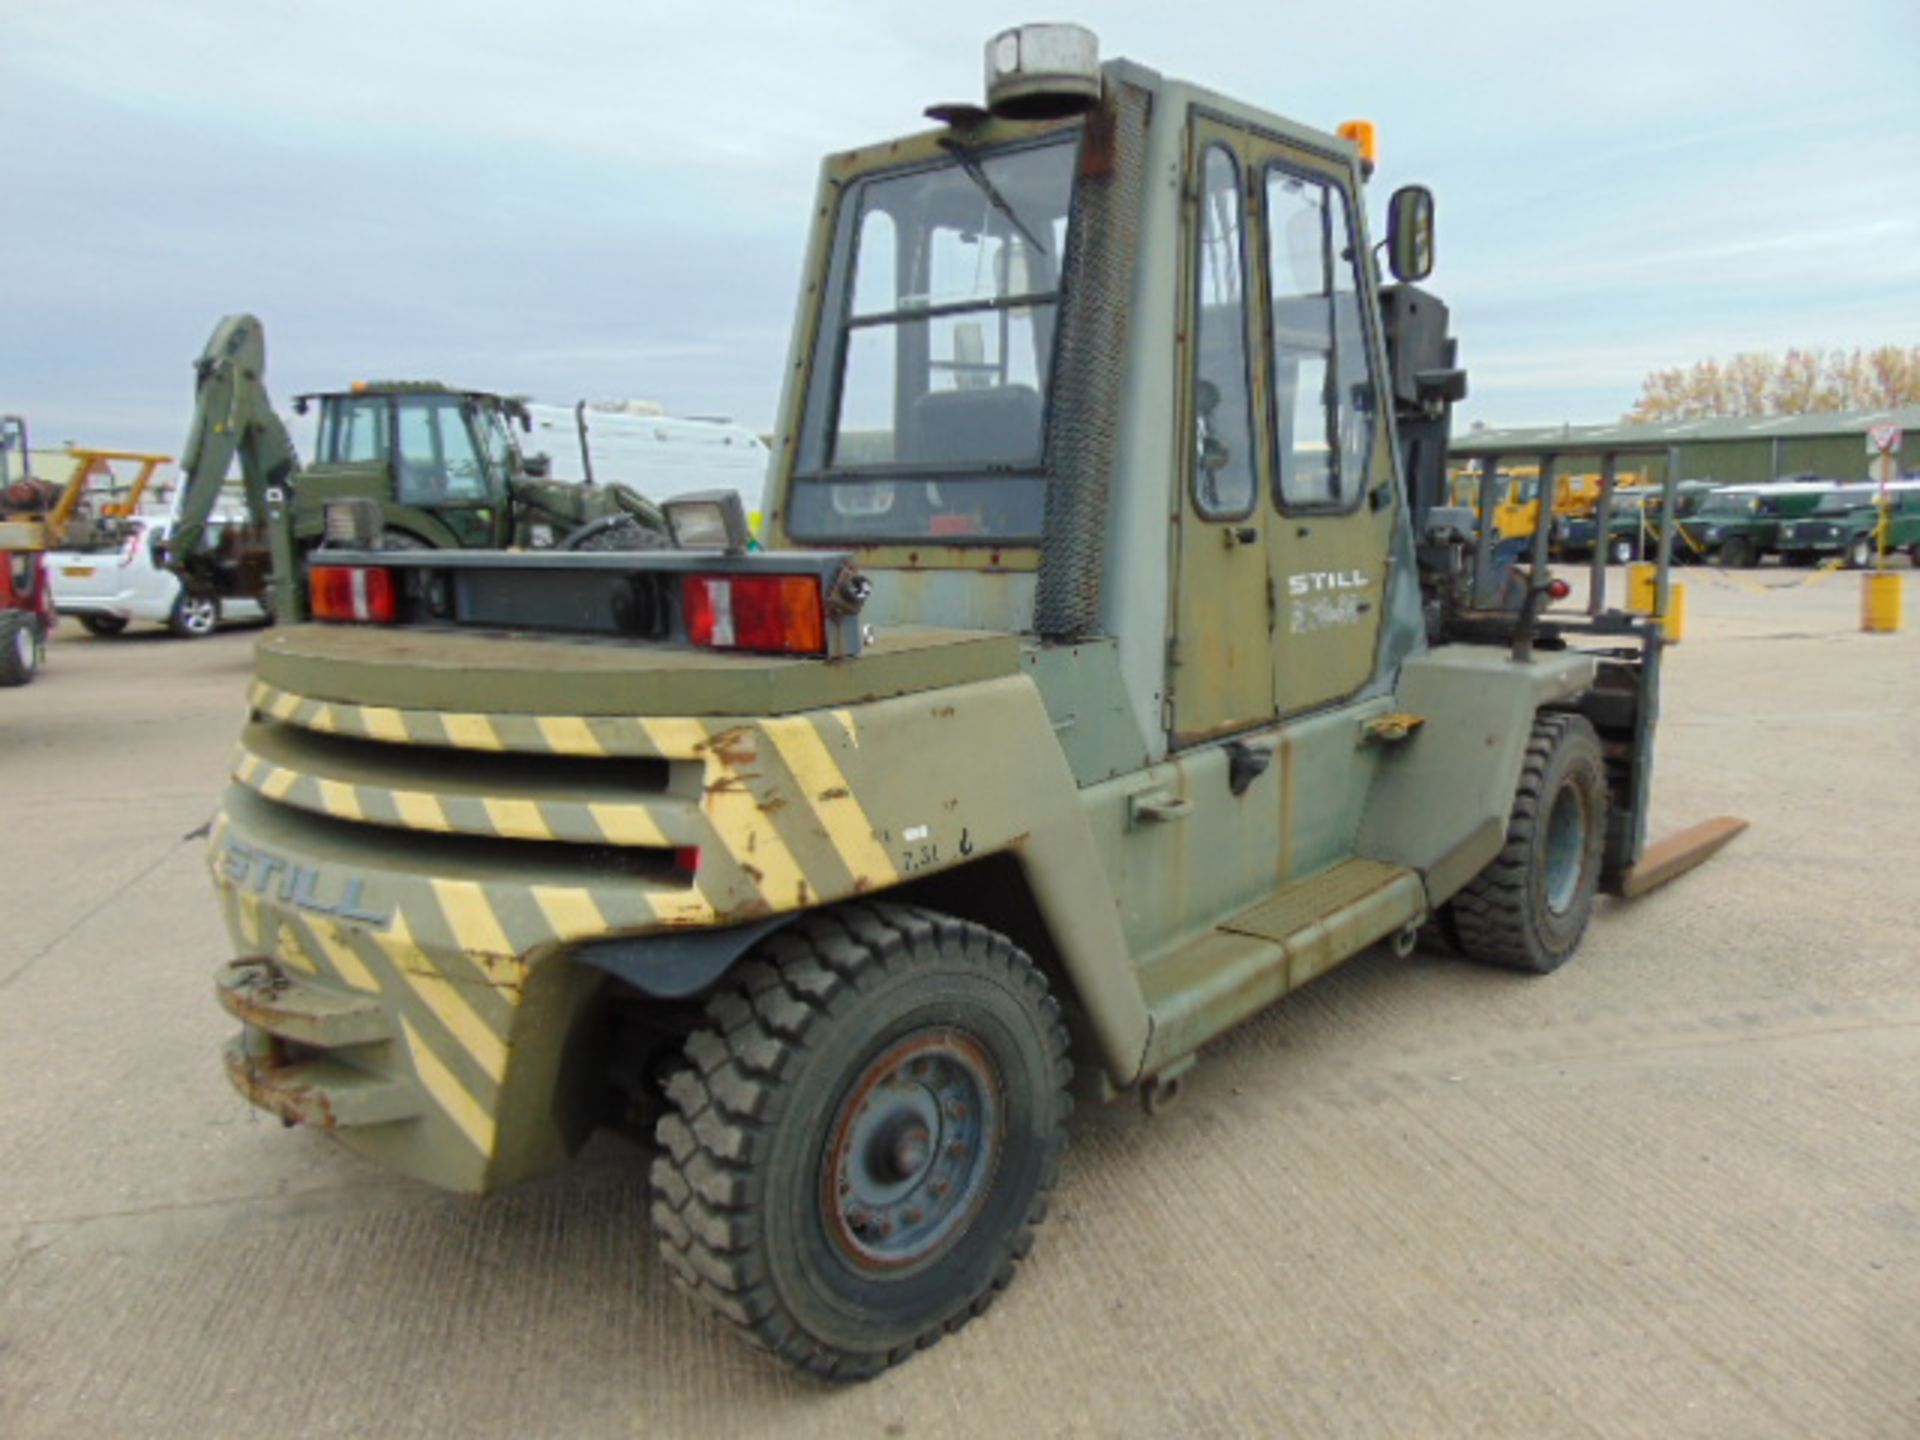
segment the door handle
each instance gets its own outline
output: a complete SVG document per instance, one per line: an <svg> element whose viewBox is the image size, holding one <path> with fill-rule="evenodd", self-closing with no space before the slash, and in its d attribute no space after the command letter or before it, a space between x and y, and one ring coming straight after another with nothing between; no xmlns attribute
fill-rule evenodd
<svg viewBox="0 0 1920 1440"><path fill-rule="evenodd" d="M1150 823L1183 820L1192 812L1192 801L1175 795L1170 789L1158 788L1134 793L1128 796L1127 805L1128 829L1134 829Z"/></svg>

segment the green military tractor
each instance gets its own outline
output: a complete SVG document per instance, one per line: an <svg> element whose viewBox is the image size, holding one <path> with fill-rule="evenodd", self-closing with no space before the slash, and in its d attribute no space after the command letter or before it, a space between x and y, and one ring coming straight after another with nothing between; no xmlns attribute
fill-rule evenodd
<svg viewBox="0 0 1920 1440"><path fill-rule="evenodd" d="M1802 564L1837 558L1851 569L1871 568L1881 552L1881 529L1884 524L1886 553L1906 551L1916 566L1920 566L1920 480L1903 480L1888 486L1884 498L1874 485L1833 486L1804 517L1782 527L1780 547Z"/></svg>
<svg viewBox="0 0 1920 1440"><path fill-rule="evenodd" d="M1531 562L1495 574L1488 526L1443 502L1450 407L1465 391L1442 301L1415 285L1432 264L1432 196L1409 187L1386 206L1393 286L1376 277L1357 144L1122 60L1101 64L1087 31L1042 25L991 42L989 105L936 107L933 128L825 161L759 553L732 494L669 501L673 549L635 555L315 548L307 577L317 620L260 641L245 733L211 837L210 867L237 957L219 970L218 997L241 1027L225 1053L230 1079L254 1104L433 1185L482 1193L558 1166L599 1124L642 1124L654 1138L652 1218L665 1264L700 1303L785 1361L827 1378L870 1376L978 1315L1011 1279L1048 1207L1074 1099L1169 1101L1208 1040L1372 945L1408 952L1429 931L1473 960L1546 974L1575 954L1599 893L1633 895L1698 859L1738 823L1660 847L1645 844L1661 641L1653 623L1615 611L1560 613L1541 522Z"/></svg>
<svg viewBox="0 0 1920 1440"><path fill-rule="evenodd" d="M297 413L319 407L314 463L304 468L266 392L264 327L250 314L223 317L196 364L195 411L183 456L175 519L161 557L197 593L265 599L275 614L290 621L306 615L301 559L324 539L324 517L331 507L348 534L379 534L387 549L552 548L589 550L651 548L664 544L664 521L654 504L623 485L583 486L549 479L547 457L523 455L514 432L531 428L527 406L519 399L428 382L358 382L345 391L297 396ZM256 531L251 545L210 547L207 524L237 460Z"/></svg>

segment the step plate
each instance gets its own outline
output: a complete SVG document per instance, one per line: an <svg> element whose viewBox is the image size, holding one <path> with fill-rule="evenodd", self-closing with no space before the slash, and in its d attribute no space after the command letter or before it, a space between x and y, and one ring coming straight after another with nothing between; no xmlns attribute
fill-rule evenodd
<svg viewBox="0 0 1920 1440"><path fill-rule="evenodd" d="M1222 923L1218 929L1284 943L1318 920L1345 909L1411 875L1404 867L1356 858L1336 865L1321 873L1283 887L1264 901Z"/></svg>
<svg viewBox="0 0 1920 1440"><path fill-rule="evenodd" d="M1425 893L1418 874L1404 867L1355 859L1286 886L1178 950L1141 969L1139 980L1154 1024L1144 1069L1150 1075L1182 1059L1218 1034L1425 913Z"/></svg>

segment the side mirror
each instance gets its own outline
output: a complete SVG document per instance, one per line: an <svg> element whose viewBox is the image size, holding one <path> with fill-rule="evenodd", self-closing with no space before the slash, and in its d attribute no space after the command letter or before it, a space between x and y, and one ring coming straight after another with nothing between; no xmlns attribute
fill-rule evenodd
<svg viewBox="0 0 1920 1440"><path fill-rule="evenodd" d="M1409 185L1396 190L1390 199L1388 211L1387 244L1390 270L1396 279L1404 283L1419 282L1431 274L1434 261L1434 196L1425 186Z"/></svg>
<svg viewBox="0 0 1920 1440"><path fill-rule="evenodd" d="M552 468L550 456L544 453L537 453L525 457L523 464L525 474L532 479L541 480L549 478Z"/></svg>

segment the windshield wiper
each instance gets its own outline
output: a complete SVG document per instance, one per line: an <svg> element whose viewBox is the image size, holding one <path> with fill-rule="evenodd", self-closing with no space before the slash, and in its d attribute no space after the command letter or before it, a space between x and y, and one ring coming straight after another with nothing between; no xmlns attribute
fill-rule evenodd
<svg viewBox="0 0 1920 1440"><path fill-rule="evenodd" d="M983 194L994 208L1001 213L1043 257L1047 254L1046 247L1039 238L1025 223L988 177L976 155L961 142L951 136L943 136L938 143L954 155L969 178Z"/></svg>

